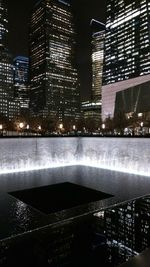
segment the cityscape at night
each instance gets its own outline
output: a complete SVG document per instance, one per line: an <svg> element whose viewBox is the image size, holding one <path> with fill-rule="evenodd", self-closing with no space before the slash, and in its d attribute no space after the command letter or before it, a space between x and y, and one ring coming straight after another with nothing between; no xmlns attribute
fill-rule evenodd
<svg viewBox="0 0 150 267"><path fill-rule="evenodd" d="M150 156L149 150L150 126L150 4L149 0L62 0L0 0L0 266L5 267L9 266L70 267L149 267L150 255Z"/></svg>

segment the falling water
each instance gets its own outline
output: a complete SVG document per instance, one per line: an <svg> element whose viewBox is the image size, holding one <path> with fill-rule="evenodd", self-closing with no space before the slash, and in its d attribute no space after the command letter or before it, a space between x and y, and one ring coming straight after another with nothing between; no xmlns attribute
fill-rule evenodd
<svg viewBox="0 0 150 267"><path fill-rule="evenodd" d="M150 155L149 151L150 143L149 139L135 138L82 138L22 138L0 139L0 174L5 173L51 168L73 165L84 165L94 167L107 169L136 174L150 176Z"/></svg>

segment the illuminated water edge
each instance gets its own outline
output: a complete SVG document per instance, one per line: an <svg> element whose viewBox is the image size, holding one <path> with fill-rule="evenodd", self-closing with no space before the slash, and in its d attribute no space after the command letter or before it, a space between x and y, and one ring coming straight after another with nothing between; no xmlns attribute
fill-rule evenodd
<svg viewBox="0 0 150 267"><path fill-rule="evenodd" d="M83 166L96 168L109 170L111 171L115 171L119 172L132 174L136 175L145 176L149 177L150 175L150 173L149 173L142 171L138 171L131 168L132 169L129 169L121 167L109 167L106 165L100 165L97 163L91 162L93 163L86 161L82 161L80 162L72 162L63 164L55 163L52 165L35 166L25 167L21 167L17 169L8 169L10 170L6 169L8 168L0 170L0 175L14 173L25 172L41 170L47 169L60 168L72 166Z"/></svg>
<svg viewBox="0 0 150 267"><path fill-rule="evenodd" d="M149 139L142 140L138 139L129 139L97 138L72 138L60 139L62 138L54 139L53 138L47 139L48 138L38 139L31 138L29 139L12 139L0 140L0 174L5 174L19 172L26 172L38 170L56 168L79 165L92 167L126 173L144 176L150 176L150 164L149 143Z"/></svg>

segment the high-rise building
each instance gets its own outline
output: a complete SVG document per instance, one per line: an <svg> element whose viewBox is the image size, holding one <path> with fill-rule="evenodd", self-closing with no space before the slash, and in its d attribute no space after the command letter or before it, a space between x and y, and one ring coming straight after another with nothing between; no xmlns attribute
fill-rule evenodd
<svg viewBox="0 0 150 267"><path fill-rule="evenodd" d="M29 81L28 83L29 77L29 59L26 57L20 56L16 56L13 61L14 69L14 81L15 93L15 97L19 100L21 109L23 111L28 109L29 107Z"/></svg>
<svg viewBox="0 0 150 267"><path fill-rule="evenodd" d="M14 97L13 84L13 67L11 63L11 57L8 50L8 18L6 2L5 0L0 0L0 114L10 119L12 119L16 114L17 116L19 111L18 104L15 100L13 104Z"/></svg>
<svg viewBox="0 0 150 267"><path fill-rule="evenodd" d="M13 61L14 63L14 79L15 83L22 84L28 84L29 67L29 59L26 57L22 56L19 56L15 57Z"/></svg>
<svg viewBox="0 0 150 267"><path fill-rule="evenodd" d="M95 102L101 102L101 96L102 82L103 68L104 52L105 34L105 24L102 23L96 20L92 19L91 23L92 31L92 100Z"/></svg>
<svg viewBox="0 0 150 267"><path fill-rule="evenodd" d="M29 37L30 57L30 68L31 90L31 109L34 115L41 115L44 117L48 116L57 117L61 122L65 119L75 120L79 118L79 109L80 105L78 77L75 59L75 49L76 41L75 43L76 36L74 28L73 18L70 5L66 1L56 0L40 0L35 6L30 21L30 33Z"/></svg>
<svg viewBox="0 0 150 267"><path fill-rule="evenodd" d="M103 119L109 116L112 117L114 116L116 92L126 89L131 88L140 84L142 89L142 85L150 79L150 38L149 23L150 9L149 0L117 0L107 1L107 15L106 28L105 51L104 63L103 82L102 94L103 102L102 112L103 114ZM135 110L130 110L131 114Z"/></svg>
<svg viewBox="0 0 150 267"><path fill-rule="evenodd" d="M150 9L149 0L120 0L116 1L112 0L107 2L107 17L106 26L107 30L106 34L105 51L104 78L104 85L128 79L137 77L143 75L150 74L150 38L149 23Z"/></svg>
<svg viewBox="0 0 150 267"><path fill-rule="evenodd" d="M6 1L4 0L0 0L0 23L1 21L0 30L0 46L1 52L6 50L6 49L8 45L8 17L6 5Z"/></svg>
<svg viewBox="0 0 150 267"><path fill-rule="evenodd" d="M101 126L101 107L102 103L101 98L102 98L101 94L102 86L103 64L104 56L104 52L105 32L105 24L102 23L94 19L92 19L90 24L92 33L92 38L91 42L92 54L91 58L92 62L92 85L91 98L89 101L83 102L81 107L82 109L83 116L85 120L93 120L94 123L95 121L95 130Z"/></svg>
<svg viewBox="0 0 150 267"><path fill-rule="evenodd" d="M81 103L81 105L82 115L85 121L85 124L88 124L88 121L91 121L93 125L93 130L95 127L95 130L99 128L101 125L101 102L85 101Z"/></svg>

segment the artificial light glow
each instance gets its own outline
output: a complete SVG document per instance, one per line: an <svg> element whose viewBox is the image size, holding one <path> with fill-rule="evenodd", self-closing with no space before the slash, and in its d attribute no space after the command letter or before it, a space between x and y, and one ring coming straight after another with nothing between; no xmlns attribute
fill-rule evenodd
<svg viewBox="0 0 150 267"><path fill-rule="evenodd" d="M59 127L61 129L63 129L63 124L60 124Z"/></svg>
<svg viewBox="0 0 150 267"><path fill-rule="evenodd" d="M22 129L24 127L24 123L20 122L22 123L19 123L19 127Z"/></svg>
<svg viewBox="0 0 150 267"><path fill-rule="evenodd" d="M105 129L105 124L102 124L102 129Z"/></svg>
<svg viewBox="0 0 150 267"><path fill-rule="evenodd" d="M50 164L46 164L42 166L31 166L11 169L9 171L7 168L2 170L0 170L0 175L3 174L15 173L22 172L34 171L39 170L50 169L64 167L77 165L77 163L73 162L69 163L64 163L66 164L60 163L53 163L50 167Z"/></svg>
<svg viewBox="0 0 150 267"><path fill-rule="evenodd" d="M150 174L145 171L134 170L134 166L130 165L132 166L130 168L126 167L116 166L110 166L97 162L96 160L91 162L90 160L83 160L79 161L77 160L73 160L67 163L57 163L47 164L39 166L32 166L24 167L13 169L13 168L8 170L7 168L5 169L1 169L0 171L0 175L5 174L22 172L26 172L40 170L49 169L66 167L73 166L83 166L96 168L100 169L104 169L112 171L127 173L135 175L137 175L149 177L150 175Z"/></svg>
<svg viewBox="0 0 150 267"><path fill-rule="evenodd" d="M0 124L0 130L3 130L3 126L4 125Z"/></svg>

